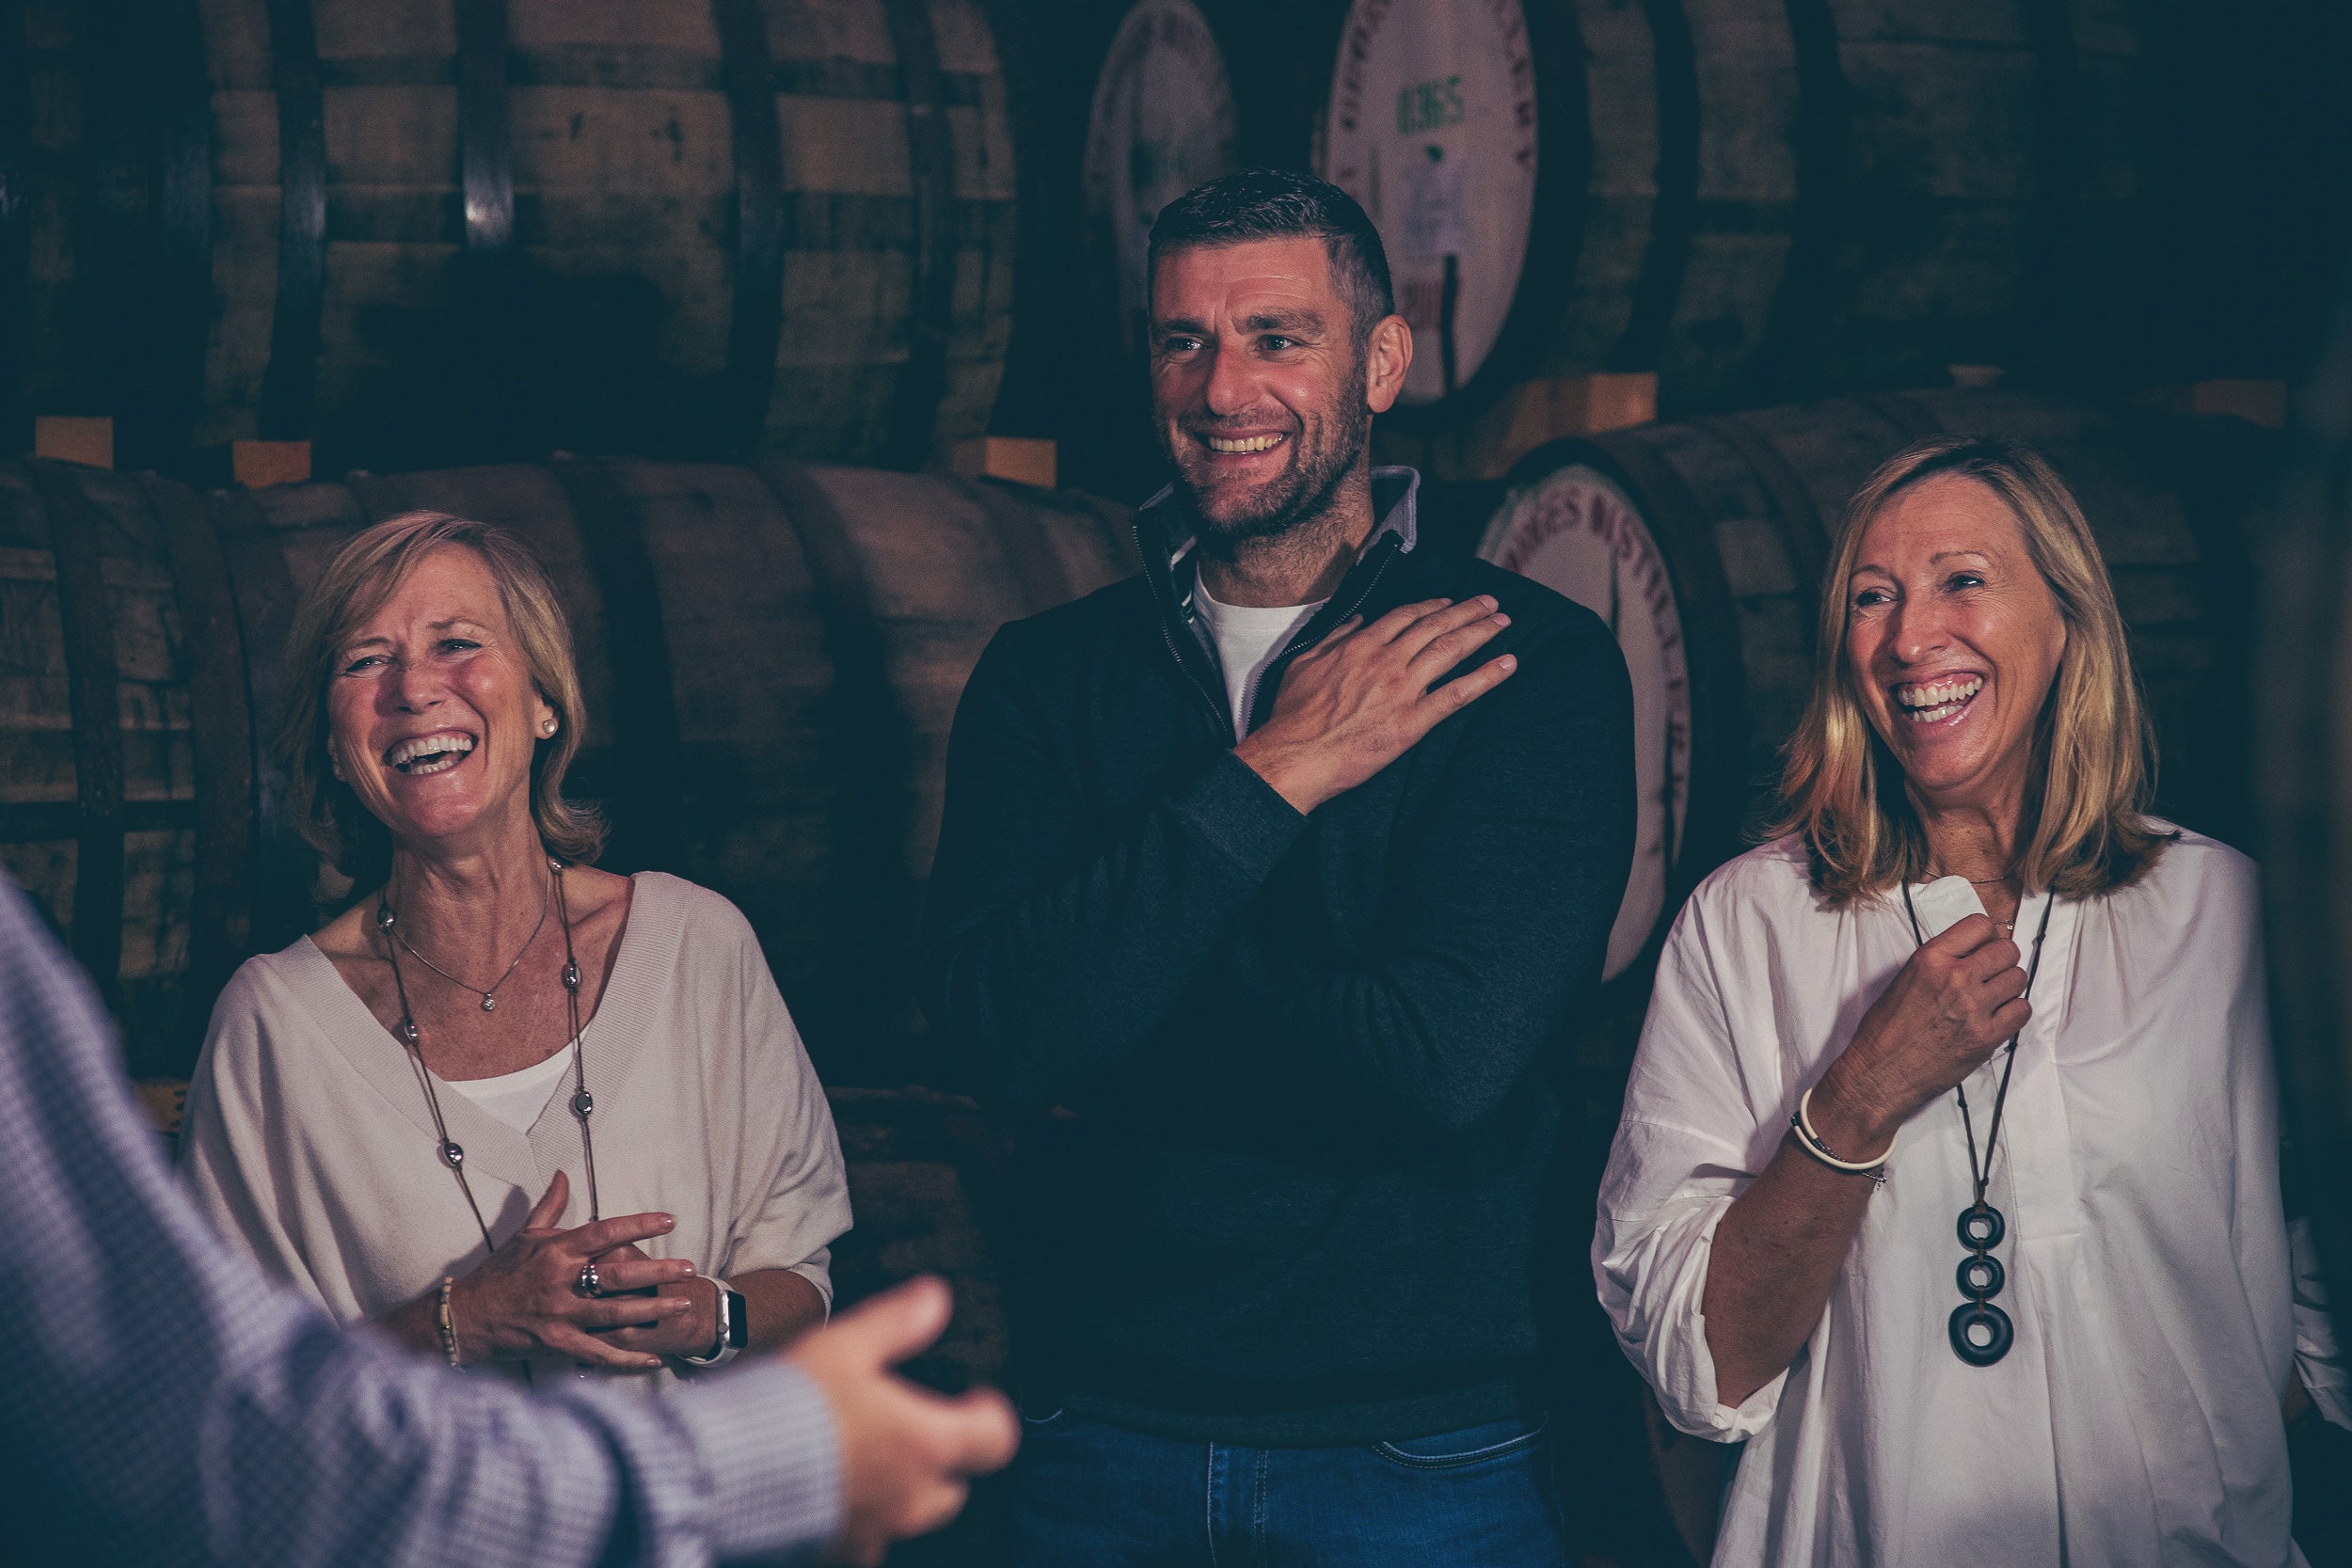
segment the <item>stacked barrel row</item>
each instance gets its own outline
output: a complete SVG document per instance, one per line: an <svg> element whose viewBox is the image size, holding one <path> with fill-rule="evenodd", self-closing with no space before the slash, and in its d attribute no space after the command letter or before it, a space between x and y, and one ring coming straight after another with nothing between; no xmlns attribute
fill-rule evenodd
<svg viewBox="0 0 2352 1568"><path fill-rule="evenodd" d="M591 451L708 457L769 447L804 459L915 467L988 427L1130 445L1100 481L1124 490L1149 458L1132 432L1142 234L1168 197L1237 163L1311 165L1357 193L1379 222L1421 345L1403 417L1456 420L1524 376L1651 371L1668 411L1703 411L1855 388L1930 384L1951 363L1998 363L2078 381L2119 377L2143 334L2135 289L2160 185L2136 103L2147 89L2142 34L2120 0L1951 7L1935 1L1741 0L1356 0L1269 8L1225 0L1143 0L1123 13L1066 0L704 0L658 8L488 0L24 0L0 17L0 435L23 451L33 415L111 415L124 463L202 472L187 454L243 438L311 441L321 472ZM1013 404L996 416L1020 282Z"/></svg>
<svg viewBox="0 0 2352 1568"><path fill-rule="evenodd" d="M1308 164L1361 199L1379 226L1418 350L1403 405L1457 415L1527 374L1654 371L1661 407L1703 411L1826 390L1939 384L1951 362L2090 372L2093 360L2121 349L2150 180L2137 105L2142 40L2129 8L2109 0L1956 8L1931 0L1756 6L1737 1L1353 0L1279 19L1221 0L1140 0L1101 53L1085 162L1093 265L1116 331L1131 309L1140 224L1186 183L1238 162ZM1313 55L1313 81L1265 67L1266 27L1281 28L1279 54ZM1259 99L1300 98L1321 105L1311 124Z"/></svg>
<svg viewBox="0 0 2352 1568"><path fill-rule="evenodd" d="M407 467L563 450L712 454L768 447L809 458L915 467L947 441L986 430L1009 332L1017 223L1009 96L991 28L977 0L731 0L652 7L530 0L25 0L0 14L0 385L8 450L25 451L35 415L110 415L123 463L186 469L191 452L243 439L314 442L320 468Z"/></svg>

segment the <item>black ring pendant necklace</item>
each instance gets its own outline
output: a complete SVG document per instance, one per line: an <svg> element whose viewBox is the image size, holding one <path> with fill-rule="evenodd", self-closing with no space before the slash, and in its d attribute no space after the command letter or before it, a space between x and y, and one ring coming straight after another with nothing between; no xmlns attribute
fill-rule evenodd
<svg viewBox="0 0 2352 1568"><path fill-rule="evenodd" d="M2012 1036L2003 1048L2004 1059L1986 1143L1980 1162L1963 1085L1954 1087L1968 1143L1974 1202L1958 1216L1957 1237L1967 1253L1956 1270L1955 1280L1963 1299L1948 1317L1947 1333L1955 1356L1971 1367L1989 1367L2003 1359L2014 1343L2014 1325L2009 1315L1991 1301L2006 1288L2006 1270L1993 1251L2006 1237L2006 1218L1986 1199L2019 1036ZM2057 895L2047 892L2028 966L2025 999L2030 997ZM1901 890L1915 939L1923 946L1925 941L1906 881Z"/></svg>

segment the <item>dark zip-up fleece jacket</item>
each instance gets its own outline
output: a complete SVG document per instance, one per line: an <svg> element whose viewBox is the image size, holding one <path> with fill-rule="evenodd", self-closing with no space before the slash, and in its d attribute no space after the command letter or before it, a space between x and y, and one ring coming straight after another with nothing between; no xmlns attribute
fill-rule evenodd
<svg viewBox="0 0 2352 1568"><path fill-rule="evenodd" d="M1382 468L1373 478L1382 523L1354 570L1261 681L1255 721L1271 714L1289 658L1344 619L1427 598L1493 594L1513 624L1475 657L1516 652L1519 670L1367 783L1302 816L1240 760L1216 658L1191 618L1190 523L1167 495L1137 515L1145 574L1000 630L967 685L953 729L923 959L927 1010L982 1097L1024 1114L1010 1267L1025 1351L1025 1397L1175 1437L1264 1446L1351 1445L1456 1430L1523 1410L1539 1335L1532 1275L1556 1249L1582 1258L1588 1214L1537 1234L1561 1113L1549 1076L1571 1010L1595 983L1630 863L1635 821L1630 683L1614 639L1595 615L1547 589L1483 562L1413 550L1415 474Z"/></svg>

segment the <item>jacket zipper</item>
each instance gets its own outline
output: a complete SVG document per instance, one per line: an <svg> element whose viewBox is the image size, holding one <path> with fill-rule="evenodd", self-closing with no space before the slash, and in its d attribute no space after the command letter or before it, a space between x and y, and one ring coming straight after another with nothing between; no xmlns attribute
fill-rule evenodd
<svg viewBox="0 0 2352 1568"><path fill-rule="evenodd" d="M1279 657L1262 676L1253 697L1248 727L1253 730L1259 726L1255 708L1269 693L1278 691L1280 680L1296 656L1330 635L1327 629L1311 643L1303 635L1283 650ZM1329 624L1335 627L1356 613L1369 597L1385 573L1388 564L1403 552L1392 548L1383 555L1354 597Z"/></svg>
<svg viewBox="0 0 2352 1568"><path fill-rule="evenodd" d="M1222 726L1220 733L1231 727L1231 717L1221 709L1216 698L1182 657L1169 624L1170 614L1163 602L1161 618L1164 645L1190 686L1201 700L1210 717ZM1335 626L1357 612L1384 577L1388 564L1403 552L1393 547L1383 554L1351 601L1329 623ZM1279 688L1279 677L1297 654L1312 644L1305 641L1303 636L1285 648L1278 662L1262 677L1256 697L1262 699L1267 690ZM1152 578L1155 598L1166 592L1155 574ZM1248 728L1256 729L1254 703ZM1138 537L1139 553L1148 548ZM1175 607L1175 614L1183 614L1181 605Z"/></svg>
<svg viewBox="0 0 2352 1568"><path fill-rule="evenodd" d="M1163 613L1162 622L1163 638L1168 652L1190 687L1202 701L1207 711L1212 720L1230 727L1214 696L1183 658L1167 622L1167 616Z"/></svg>

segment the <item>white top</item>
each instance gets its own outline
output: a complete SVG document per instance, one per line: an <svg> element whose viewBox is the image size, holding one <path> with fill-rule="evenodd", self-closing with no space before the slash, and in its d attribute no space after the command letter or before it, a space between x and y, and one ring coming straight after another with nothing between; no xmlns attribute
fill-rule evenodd
<svg viewBox="0 0 2352 1568"><path fill-rule="evenodd" d="M767 1268L799 1272L830 1299L829 1244L851 1225L845 1173L829 1106L748 922L725 898L673 876L641 873L606 991L583 1033L601 1210L607 1217L657 1210L676 1216L673 1232L639 1244L651 1256L685 1258L721 1278ZM212 1221L271 1273L309 1293L345 1323L376 1317L483 1261L485 1246L455 1177L440 1161L431 1113L409 1055L310 939L242 965L216 1005L188 1097L180 1160L192 1196ZM526 1132L512 1128L439 1079L439 1103L494 1239L513 1235L559 1167L571 1179L564 1227L590 1217L581 1133L567 1093L551 1094Z"/></svg>
<svg viewBox="0 0 2352 1568"><path fill-rule="evenodd" d="M1294 635L1320 610L1328 598L1307 605L1267 608L1228 606L1214 598L1196 573L1194 608L1214 642L1227 688L1237 742L1248 735L1249 711L1261 677Z"/></svg>
<svg viewBox="0 0 2352 1568"><path fill-rule="evenodd" d="M1748 1439L1726 1501L1714 1562L1744 1565L2000 1564L2004 1567L2302 1563L2289 1537L2290 1493L2280 1395L2296 1367L2328 1419L2352 1426L2352 1379L2333 1349L2313 1264L2299 1281L2280 1192L2278 1119L2252 863L2215 841L2185 832L2136 886L2056 907L2016 1060L1989 1199L2008 1219L2001 1306L2015 1322L2014 1347L1993 1368L1964 1366L1948 1347L1947 1317L1959 1303L1957 1217L1973 1200L1963 1123L1948 1094L1907 1123L1816 1329L1791 1367L1736 1410L1720 1405L1701 1308L1714 1227L1780 1145L1800 1093L1817 1080L1915 945L1899 898L1835 911L1816 904L1801 844L1788 838L1747 853L1706 879L1678 916L1666 945L1602 1188L1593 1258L1600 1295L1624 1348L1679 1430L1718 1440ZM1998 1055L1965 1085L1982 1140L1998 1071ZM2035 897L2017 922L2029 934L2042 916Z"/></svg>
<svg viewBox="0 0 2352 1568"><path fill-rule="evenodd" d="M501 1122L526 1134L562 1084L569 1080L574 1056L568 1043L543 1061L511 1073L475 1080L439 1080Z"/></svg>

